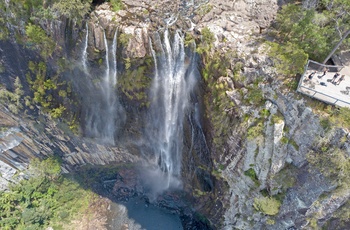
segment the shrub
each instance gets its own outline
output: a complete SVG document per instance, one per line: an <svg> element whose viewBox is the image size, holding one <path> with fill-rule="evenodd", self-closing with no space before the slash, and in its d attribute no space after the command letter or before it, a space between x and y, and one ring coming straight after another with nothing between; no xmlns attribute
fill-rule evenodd
<svg viewBox="0 0 350 230"><path fill-rule="evenodd" d="M130 40L133 36L130 34L125 33L121 33L119 36L118 41L122 46L127 46Z"/></svg>
<svg viewBox="0 0 350 230"><path fill-rule="evenodd" d="M91 0L61 0L54 3L52 10L58 12L59 14L68 18L72 18L80 22L90 10L91 6Z"/></svg>
<svg viewBox="0 0 350 230"><path fill-rule="evenodd" d="M292 43L288 42L285 44L280 44L272 42L267 43L270 47L268 54L274 62L274 66L275 66L279 74L286 76L294 76L298 73L304 73L304 67L308 59L308 55L301 49L296 45Z"/></svg>
<svg viewBox="0 0 350 230"><path fill-rule="evenodd" d="M271 122L275 124L278 124L283 122L284 120L284 118L282 114L278 113L277 114L273 114L271 118Z"/></svg>
<svg viewBox="0 0 350 230"><path fill-rule="evenodd" d="M51 117L55 119L59 118L61 117L63 113L66 109L63 105L60 105L59 107L51 109L50 112Z"/></svg>
<svg viewBox="0 0 350 230"><path fill-rule="evenodd" d="M200 54L206 53L211 52L209 51L213 48L213 44L215 41L215 37L214 33L212 33L208 27L206 27L201 30L201 40L200 44L198 44L196 51Z"/></svg>
<svg viewBox="0 0 350 230"><path fill-rule="evenodd" d="M254 180L258 180L255 170L251 168L250 168L244 172L244 176L245 175L249 177Z"/></svg>
<svg viewBox="0 0 350 230"><path fill-rule="evenodd" d="M269 225L274 225L275 224L275 220L274 219L270 219L270 218L266 220L266 224Z"/></svg>
<svg viewBox="0 0 350 230"><path fill-rule="evenodd" d="M261 105L263 101L264 98L261 90L257 87L251 87L247 89L249 90L246 99L247 102L253 105Z"/></svg>
<svg viewBox="0 0 350 230"><path fill-rule="evenodd" d="M123 5L121 0L110 0L111 6L112 6L112 10L115 12L119 12L118 11L123 9Z"/></svg>
<svg viewBox="0 0 350 230"><path fill-rule="evenodd" d="M327 118L324 118L320 120L320 124L324 130L329 130L332 126L332 125L331 121Z"/></svg>
<svg viewBox="0 0 350 230"><path fill-rule="evenodd" d="M244 171L244 175L247 176L253 180L256 186L259 186L260 184L259 180L254 169L252 168L247 169L249 170Z"/></svg>
<svg viewBox="0 0 350 230"><path fill-rule="evenodd" d="M269 116L270 115L270 111L269 110L264 108L265 109L260 110L260 115L265 118Z"/></svg>
<svg viewBox="0 0 350 230"><path fill-rule="evenodd" d="M26 33L28 41L29 42L34 44L36 48L40 50L40 53L43 58L46 59L50 56L51 56L56 46L55 42L48 36L47 36L45 31L39 26L29 23L26 27Z"/></svg>
<svg viewBox="0 0 350 230"><path fill-rule="evenodd" d="M247 139L251 140L263 134L264 128L264 124L262 120L258 120L256 124L248 128L247 135Z"/></svg>
<svg viewBox="0 0 350 230"><path fill-rule="evenodd" d="M335 122L332 122L340 125L343 127L350 128L350 108L344 107L342 107L337 110L336 111L330 119Z"/></svg>
<svg viewBox="0 0 350 230"><path fill-rule="evenodd" d="M318 148L321 148L320 151L324 150L324 152L320 153L314 151L310 151L307 155L307 159L309 163L310 163L319 170L327 177L331 179L340 186L347 186L350 182L350 159L344 151L340 149L329 146L325 148L326 146L322 145Z"/></svg>
<svg viewBox="0 0 350 230"><path fill-rule="evenodd" d="M255 198L254 201L253 207L258 211L259 211L267 215L273 216L274 215L278 214L281 203L276 199L272 197L262 197L260 198Z"/></svg>

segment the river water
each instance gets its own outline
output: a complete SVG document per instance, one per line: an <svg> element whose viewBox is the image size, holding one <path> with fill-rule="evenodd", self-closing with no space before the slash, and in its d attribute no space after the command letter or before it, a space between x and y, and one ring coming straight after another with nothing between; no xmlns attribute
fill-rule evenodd
<svg viewBox="0 0 350 230"><path fill-rule="evenodd" d="M110 214L108 222L108 229L113 230L125 230L123 229L136 230L142 229L149 230L181 230L183 229L179 214L173 213L166 209L150 204L146 203L143 199L139 198L132 198L128 202L118 203L113 203L110 208Z"/></svg>

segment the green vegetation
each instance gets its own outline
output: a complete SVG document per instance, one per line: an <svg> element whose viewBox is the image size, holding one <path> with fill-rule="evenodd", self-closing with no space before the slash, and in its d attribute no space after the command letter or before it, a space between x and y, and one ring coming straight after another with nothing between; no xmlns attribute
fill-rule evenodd
<svg viewBox="0 0 350 230"><path fill-rule="evenodd" d="M30 72L26 74L27 80L33 92L33 101L39 105L41 105L44 112L48 112L53 119L61 118L64 113L66 109L72 102L69 100L65 100L65 105L61 104L57 98L65 96L65 99L67 96L71 96L71 92L70 85L65 82L59 82L58 77L48 78L47 69L46 64L43 62L35 63L30 60L28 65ZM32 105L29 99L26 100L26 105ZM72 115L67 114L67 118Z"/></svg>
<svg viewBox="0 0 350 230"><path fill-rule="evenodd" d="M209 28L206 27L201 30L201 41L198 45L196 51L200 54L205 54L210 52L213 48L213 44L215 41L215 37L213 33L211 32Z"/></svg>
<svg viewBox="0 0 350 230"><path fill-rule="evenodd" d="M45 31L39 26L35 25L29 23L26 27L26 31L27 39L29 43L28 45L32 45L32 44L36 45L34 47L40 50L40 53L43 58L46 59L51 56L56 46L55 42L48 36L47 36Z"/></svg>
<svg viewBox="0 0 350 230"><path fill-rule="evenodd" d="M289 140L289 144L291 144L297 152L299 150L299 146L298 145L295 141L296 140L290 139Z"/></svg>
<svg viewBox="0 0 350 230"><path fill-rule="evenodd" d="M263 101L264 98L263 97L262 91L257 87L253 87L255 86L251 87L248 87L248 93L246 99L247 102L253 105L261 105Z"/></svg>
<svg viewBox="0 0 350 230"><path fill-rule="evenodd" d="M304 50L300 48L295 44L288 42L285 44L281 44L274 42L268 42L269 48L268 52L269 56L273 59L275 67L279 74L286 76L294 76L298 73L304 73L304 67L307 62L308 58L308 54L304 52Z"/></svg>
<svg viewBox="0 0 350 230"><path fill-rule="evenodd" d="M125 95L128 99L138 103L141 107L144 106L148 107L150 103L148 97L148 90L151 84L151 80L149 76L152 64L152 60L149 56L144 59L134 59L132 62L129 58L124 62L126 71L122 75L119 79L117 85L119 88Z"/></svg>
<svg viewBox="0 0 350 230"><path fill-rule="evenodd" d="M273 180L276 181L276 184L281 185L281 192L282 194L286 192L288 188L289 188L293 187L296 181L295 177L296 177L298 169L298 168L294 166L291 164L286 164L283 169L281 169L278 173L273 176ZM283 200L282 198L281 201Z"/></svg>
<svg viewBox="0 0 350 230"><path fill-rule="evenodd" d="M252 140L262 135L263 135L264 128L265 128L264 124L264 120L262 119L257 119L256 122L255 122L248 128L247 133L247 138L248 140Z"/></svg>
<svg viewBox="0 0 350 230"><path fill-rule="evenodd" d="M350 218L350 200L347 201L347 202L336 211L334 217L337 218L338 218L343 221L348 221Z"/></svg>
<svg viewBox="0 0 350 230"><path fill-rule="evenodd" d="M255 184L257 186L261 185L260 184L259 180L254 169L252 168L247 169L249 170L244 171L244 175L247 176L252 179L252 180Z"/></svg>
<svg viewBox="0 0 350 230"><path fill-rule="evenodd" d="M22 102L24 93L22 89L23 87L19 78L20 77L16 77L14 84L14 88L15 88L14 92L12 92L3 87L0 87L0 102L8 107L8 108L12 113L17 114L23 107L23 106Z"/></svg>
<svg viewBox="0 0 350 230"><path fill-rule="evenodd" d="M289 42L297 46L310 56L311 59L318 61L322 61L328 54L341 37L350 27L348 23L347 23L350 17L347 13L350 9L350 2L342 0L335 0L331 2L327 0L321 0L319 6L316 8L306 9L301 6L302 5L290 4L283 6L276 19L276 36L278 40L287 43Z"/></svg>
<svg viewBox="0 0 350 230"><path fill-rule="evenodd" d="M53 4L52 9L53 12L59 12L59 15L64 16L67 18L72 18L80 22L89 11L90 11L92 0L58 0Z"/></svg>
<svg viewBox="0 0 350 230"><path fill-rule="evenodd" d="M320 124L324 131L328 132L332 131L336 127L349 129L350 127L350 109L345 107L342 107L338 108L334 106L328 105L323 104L325 103L319 102L313 102L308 106L312 106L314 110L320 117Z"/></svg>
<svg viewBox="0 0 350 230"><path fill-rule="evenodd" d="M270 111L268 109L264 108L262 110L261 109L259 113L261 117L266 118L270 116Z"/></svg>
<svg viewBox="0 0 350 230"><path fill-rule="evenodd" d="M196 9L195 13L202 17L208 13L213 9L213 5L209 4L204 4L202 5L198 8Z"/></svg>
<svg viewBox="0 0 350 230"><path fill-rule="evenodd" d="M331 1L325 0L320 0L315 8L306 8L297 2L284 5L278 13L275 24L273 34L275 41L267 43L269 47L269 56L273 59L279 74L287 77L294 76L298 73L302 73L305 64L308 58L321 62L326 58L335 45L350 27L348 23L350 19L350 15L346 13L350 10L350 1L338 0ZM343 44L344 49L350 45L349 38ZM295 78L288 83L295 87Z"/></svg>
<svg viewBox="0 0 350 230"><path fill-rule="evenodd" d="M310 164L315 168L320 171L323 175L335 185L337 186L334 192L332 192L332 199L338 199L338 197L344 198L348 192L350 188L350 159L348 154L345 149L341 148L342 143L346 137L342 137L336 145L332 145L329 141L328 137L323 138L318 141L313 148L307 155L307 159ZM336 212L333 217L338 218L342 221L347 221L350 216L350 208L349 201L339 208ZM317 218L313 217L310 224L314 229L317 229ZM329 136L333 135L333 133L328 133ZM325 196L329 196L326 193ZM320 199L324 199L321 196Z"/></svg>
<svg viewBox="0 0 350 230"><path fill-rule="evenodd" d="M267 215L273 216L278 214L281 203L276 199L272 197L263 197L259 198L255 198L254 201L253 207L258 211L259 211Z"/></svg>
<svg viewBox="0 0 350 230"><path fill-rule="evenodd" d="M225 66L228 65L229 60L225 57L218 54L220 53L216 53L210 61L206 65L202 71L202 74L207 84L208 90L205 96L205 101L207 109L206 112L207 117L210 119L212 125L214 137L213 138L214 143L218 146L225 142L226 137L227 138L234 119L235 110L235 106L234 102L230 99L226 93L227 90L230 90L227 81L218 78L223 75L224 77L226 69Z"/></svg>
<svg viewBox="0 0 350 230"><path fill-rule="evenodd" d="M195 189L193 192L193 196L198 197L200 197L206 195L206 192L204 192L198 189Z"/></svg>
<svg viewBox="0 0 350 230"><path fill-rule="evenodd" d="M65 229L63 225L68 223L79 214L87 210L89 203L93 197L93 193L82 189L78 183L66 178L60 174L61 171L59 159L51 157L43 161L33 160L30 167L34 174L29 180L24 179L18 184L13 185L9 191L5 192L0 192L0 225L1 229L46 229L49 225L55 229Z"/></svg>
<svg viewBox="0 0 350 230"><path fill-rule="evenodd" d="M123 9L123 4L121 0L109 0L110 3L112 7L113 11L118 12L118 11Z"/></svg>
<svg viewBox="0 0 350 230"><path fill-rule="evenodd" d="M185 33L184 45L187 47L194 43L195 41L195 39L192 33L188 32Z"/></svg>
<svg viewBox="0 0 350 230"><path fill-rule="evenodd" d="M49 25L51 20L58 19L62 19L62 17L69 18L69 22L76 22L81 23L86 14L90 11L92 0L52 0L48 1L44 0L14 0L7 4L3 1L0 2L0 40L8 39L10 35L8 25L11 24L12 35L16 40L18 44L24 44L28 47L38 49L43 57L46 58L50 57L55 48L59 49L60 48L50 37L51 32L45 28L45 25ZM28 38L24 38L23 33L24 29Z"/></svg>
<svg viewBox="0 0 350 230"><path fill-rule="evenodd" d="M7 27L6 26L7 19L6 18L2 13L0 16L0 40L4 40L8 38L9 34L9 31ZM0 8L1 6L1 4L5 4L4 0L3 2L0 3ZM1 13L1 9L0 11Z"/></svg>
<svg viewBox="0 0 350 230"><path fill-rule="evenodd" d="M63 16L79 22L83 19L86 14L90 11L92 0L53 0L49 1L39 0L14 0L9 6L9 10L13 13L16 18L19 18L27 22L29 21L36 22L40 21L44 19L54 19ZM6 11L5 6L0 5L0 10Z"/></svg>
<svg viewBox="0 0 350 230"><path fill-rule="evenodd" d="M275 220L274 219L270 219L270 218L266 220L266 224L270 225L274 225L275 224Z"/></svg>
<svg viewBox="0 0 350 230"><path fill-rule="evenodd" d="M202 35L201 40L197 47L196 51L203 56L202 57L203 65L201 69L202 76L206 85L205 101L206 105L206 116L210 121L213 132L213 142L215 146L222 147L230 132L230 128L233 124L235 111L235 104L226 93L230 88L227 81L223 76L228 76L227 70L230 66L230 61L237 57L235 53L226 52L226 53L217 52L213 50L213 43L215 40L214 34L207 28L203 28L201 32Z"/></svg>
<svg viewBox="0 0 350 230"><path fill-rule="evenodd" d="M338 127L350 128L350 108L342 107L338 109L335 109L331 115L330 120L333 124L337 124Z"/></svg>
<svg viewBox="0 0 350 230"><path fill-rule="evenodd" d="M322 141L316 146L319 151L310 151L307 156L308 162L315 167L324 175L330 179L338 185L337 191L340 195L343 191L347 191L349 189L350 181L350 159L346 152L338 147L326 145Z"/></svg>
<svg viewBox="0 0 350 230"><path fill-rule="evenodd" d="M280 113L275 113L277 114L273 114L271 117L271 122L274 124L278 124L283 122L284 120L284 118L282 114Z"/></svg>
<svg viewBox="0 0 350 230"><path fill-rule="evenodd" d="M125 33L121 33L119 36L118 41L120 45L126 47L128 44L133 35Z"/></svg>
<svg viewBox="0 0 350 230"><path fill-rule="evenodd" d="M253 82L254 83L247 86L248 91L247 94L244 99L244 102L253 105L260 106L262 105L264 101L264 97L262 91L259 87L259 83L263 80L261 79L263 78L259 77Z"/></svg>

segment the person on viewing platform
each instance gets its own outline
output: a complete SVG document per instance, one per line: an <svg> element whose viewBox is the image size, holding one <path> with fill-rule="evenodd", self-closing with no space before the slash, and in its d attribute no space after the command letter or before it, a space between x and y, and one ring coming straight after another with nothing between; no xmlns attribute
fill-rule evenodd
<svg viewBox="0 0 350 230"><path fill-rule="evenodd" d="M323 71L323 75L318 76L318 78L323 78L321 77L325 76L328 71L328 68L324 67Z"/></svg>
<svg viewBox="0 0 350 230"><path fill-rule="evenodd" d="M335 82L338 76L340 75L338 71L333 77L333 80L332 78L331 83L335 84Z"/></svg>
<svg viewBox="0 0 350 230"><path fill-rule="evenodd" d="M308 75L308 79L311 80L316 72L317 71L313 71L312 73Z"/></svg>
<svg viewBox="0 0 350 230"><path fill-rule="evenodd" d="M343 75L338 79L337 84L338 86L342 80L343 81L345 77L345 75Z"/></svg>

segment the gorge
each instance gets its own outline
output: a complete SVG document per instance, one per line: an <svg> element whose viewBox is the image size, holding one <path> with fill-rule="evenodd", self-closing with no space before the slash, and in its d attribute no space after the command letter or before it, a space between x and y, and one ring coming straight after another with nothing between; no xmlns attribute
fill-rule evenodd
<svg viewBox="0 0 350 230"><path fill-rule="evenodd" d="M349 209L350 148L348 111L327 105L296 93L294 89L308 57L322 56L323 47L307 53L312 40L323 36L309 38L306 33L283 44L299 30L288 33L290 15L299 15L301 27L313 32L313 23L320 28L333 20L322 14L325 8L331 13L338 2L331 6L321 1L304 1L300 4L292 1L243 0L227 1L216 0L172 1L95 1L75 0L74 4L64 0L45 1L18 0L0 2L0 191L0 228L11 229L267 229L349 229ZM310 42L304 47L291 43L300 40ZM339 24L338 30L346 30L346 26ZM342 9L350 6L344 3L339 3ZM66 205L77 203L75 209ZM293 22L296 29L299 22Z"/></svg>

